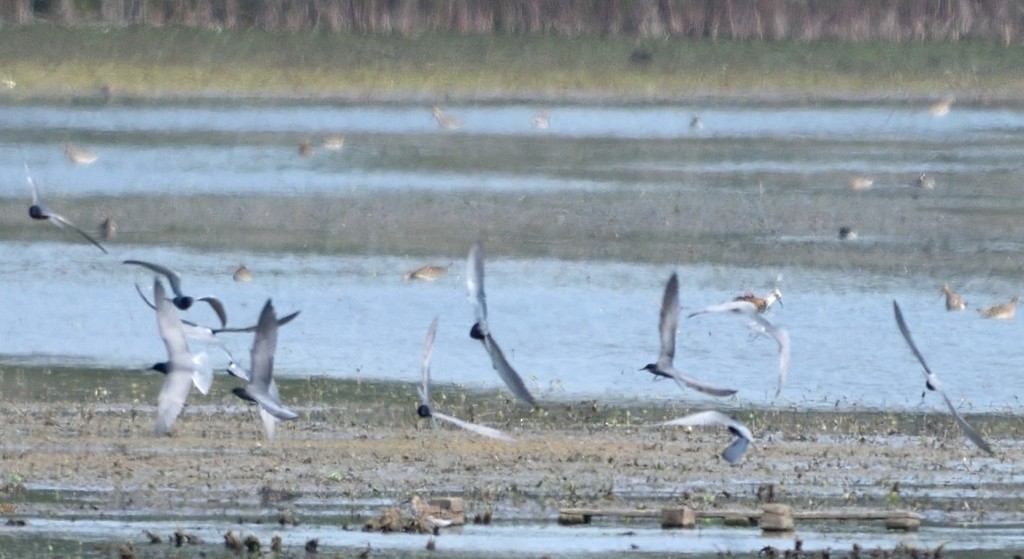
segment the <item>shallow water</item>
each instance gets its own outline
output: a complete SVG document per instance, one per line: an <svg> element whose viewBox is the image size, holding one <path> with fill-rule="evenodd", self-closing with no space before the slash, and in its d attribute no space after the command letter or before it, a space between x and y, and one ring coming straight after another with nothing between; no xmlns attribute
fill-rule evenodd
<svg viewBox="0 0 1024 559"><path fill-rule="evenodd" d="M959 262L961 255L1016 262L1024 242L1024 174L1018 168L1024 142L1024 113L1000 108L956 107L945 119L900 106L749 107L553 107L550 130L534 130L528 121L541 107L487 106L447 108L467 122L464 130L439 133L425 106L234 106L211 104L196 106L85 107L16 105L0 107L0 213L23 215L27 199L22 163L26 161L53 205L75 220L75 200L93 197L236 194L239 209L260 195L354 198L409 192L472 202L479 193L501 192L527 199L534 194L601 192L601 201L568 216L585 235L622 219L637 220L630 206L646 193L673 193L692 206L674 212L712 232L717 251L750 255L747 266L692 261L681 238L677 259L642 263L646 234L617 238L619 260L525 258L530 250L488 251L486 284L492 331L540 401L685 401L704 407L717 401L650 378L638 369L658 356L657 310L668 274L680 273L682 314L742 293L780 287L785 299L767 316L791 332L794 355L787 383L777 400L777 350L771 339L754 339L737 317L708 315L680 321L676 358L678 368L708 382L741 388L724 406L945 411L940 397L921 398L924 377L894 326L891 300L898 299L919 346L956 404L965 412L1018 413L1024 388L1018 365L1020 326L1014 321L981 321L972 309L1003 301L1021 290L1019 276ZM467 336L473 314L465 295L464 249L411 258L404 252L347 254L255 251L249 246L213 251L119 241L107 257L75 236L24 218L24 227L41 227L38 240L0 239L0 291L6 295L0 322L0 366L76 366L140 370L166 357L152 313L138 298L133 283L151 293L152 275L119 262L130 257L167 264L182 273L185 290L194 295L215 294L226 303L230 326L252 325L265 299L272 297L279 314L302 310L301 317L281 330L275 370L278 375L418 381L423 336L433 316L441 317L433 364L433 380L503 394L483 349ZM511 555L549 553L554 545L570 556L588 554L755 551L767 544L756 531L707 527L692 533L609 527L563 528L545 523L466 529L460 537L442 538L443 548L457 555L485 549ZM329 546L390 549L401 555L423 548L424 538L321 531L315 527L290 529L297 541L316 536ZM950 538L947 549L1019 548L1017 533L976 526L953 535L943 526L910 537L930 547ZM0 535L60 533L85 538L140 532L139 521L47 519L17 533L0 527ZM842 533L800 532L809 548L846 548L853 542L892 548L903 536L843 527ZM779 246L828 255L828 266L780 264L758 255ZM432 283L402 282L401 274L428 262L451 265L449 276ZM971 310L947 314L937 289L946 278L968 298ZM834 239L838 224L857 219L888 230L865 231L855 246ZM101 156L93 166L75 167L60 152L65 142L87 147ZM918 199L907 185L923 170L936 177L939 187ZM779 205L796 207L785 219L814 222L798 232L770 221ZM249 334L222 335L233 355L248 362ZM873 191L854 194L845 184L856 173L875 178ZM323 136L346 134L345 150L330 153L318 145ZM256 275L251 283L233 283L230 272L243 261ZM844 253L883 262L869 270L841 263ZM530 242L563 243L542 230L523 225ZM209 326L216 318L199 303L186 317ZM939 278L920 261L940 259L950 275ZM311 140L317 153L307 160L296 153L301 140ZM227 527L196 527L211 542ZM704 130L688 128L693 114L703 117ZM231 225L198 227L212 237ZM208 348L219 366L227 360L216 348ZM168 531L171 524L154 521L153 528ZM653 232L667 223L641 223ZM900 217L877 215L891 207Z"/></svg>

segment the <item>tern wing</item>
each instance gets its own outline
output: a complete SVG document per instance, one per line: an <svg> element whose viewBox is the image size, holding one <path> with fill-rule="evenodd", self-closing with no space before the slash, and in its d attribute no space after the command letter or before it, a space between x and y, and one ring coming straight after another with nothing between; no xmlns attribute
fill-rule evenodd
<svg viewBox="0 0 1024 559"><path fill-rule="evenodd" d="M161 265L138 260L124 260L122 264L128 264L142 266L154 272L165 276L169 281L172 291L178 296L183 296L180 285L181 281L180 277L177 273L170 269Z"/></svg>
<svg viewBox="0 0 1024 559"><path fill-rule="evenodd" d="M193 383L189 370L170 366L158 398L156 436L162 436L168 433L182 410Z"/></svg>
<svg viewBox="0 0 1024 559"><path fill-rule="evenodd" d="M430 406L429 383L430 385L430 364L432 353L432 347L435 339L438 322L436 315L428 329L424 345L422 361L422 384L418 391L421 405Z"/></svg>
<svg viewBox="0 0 1024 559"><path fill-rule="evenodd" d="M681 387L686 387L716 397L726 397L734 394L738 391L734 389L723 388L708 384L688 376L684 375L673 369L663 370L670 375Z"/></svg>
<svg viewBox="0 0 1024 559"><path fill-rule="evenodd" d="M278 419L274 415L270 413L261 406L259 409L259 414L265 430L266 439L271 440L275 438Z"/></svg>
<svg viewBox="0 0 1024 559"><path fill-rule="evenodd" d="M659 426L723 426L728 428L738 436L749 440L753 440L753 436L748 428L731 417L721 412L714 410L699 412L675 419L656 424Z"/></svg>
<svg viewBox="0 0 1024 559"><path fill-rule="evenodd" d="M675 350L676 331L678 326L679 304L679 291L677 274L673 273L666 285L661 306L659 322L660 350L658 364L659 368L666 371L672 369Z"/></svg>
<svg viewBox="0 0 1024 559"><path fill-rule="evenodd" d="M499 430L484 426L467 422L457 418L436 411L432 411L432 417L446 421L474 433L484 436L500 440L511 442L515 442L514 438Z"/></svg>
<svg viewBox="0 0 1024 559"><path fill-rule="evenodd" d="M59 214L51 212L49 214L49 220L59 225L63 224L71 228L80 234L84 238L94 245L106 254L109 254L107 250L95 239L84 231Z"/></svg>
<svg viewBox="0 0 1024 559"><path fill-rule="evenodd" d="M32 201L32 205L39 205L40 199L38 192L38 188L34 180L31 176L27 162L25 162L24 165L27 180L29 187L31 191Z"/></svg>
<svg viewBox="0 0 1024 559"><path fill-rule="evenodd" d="M213 296L204 296L202 297L196 298L196 300L205 302L211 306L211 307L217 315L221 322L222 329L226 326L227 316L224 305L222 303L219 299Z"/></svg>
<svg viewBox="0 0 1024 559"><path fill-rule="evenodd" d="M493 368L497 371L499 375L515 396L532 406L536 406L535 400L527 389L521 378L518 374L507 361L500 348L489 333L484 338L483 343L491 359Z"/></svg>
<svg viewBox="0 0 1024 559"><path fill-rule="evenodd" d="M481 242L477 241L471 247L467 259L467 288L470 301L474 307L475 320L486 330L487 312L486 297L484 289L484 250Z"/></svg>
<svg viewBox="0 0 1024 559"><path fill-rule="evenodd" d="M252 325L252 326L241 328L228 328L214 329L212 330L214 334L225 333L244 333L255 332L258 325ZM277 320L278 327L286 325L299 315L301 311L296 311Z"/></svg>
<svg viewBox="0 0 1024 559"><path fill-rule="evenodd" d="M905 322L898 303L894 299L893 305L896 321L900 331L911 350L923 367L926 378L935 377L927 365L922 355L918 349Z"/></svg>
<svg viewBox="0 0 1024 559"><path fill-rule="evenodd" d="M951 412L957 424L968 438L971 441L979 448L991 455L995 454L993 450L990 446L973 427L965 421L943 390L939 390Z"/></svg>
<svg viewBox="0 0 1024 559"><path fill-rule="evenodd" d="M253 346L251 351L250 372L251 378L248 389L252 392L261 392L268 395L272 378L273 361L277 342L277 324L271 300L268 299L261 312L257 325Z"/></svg>
<svg viewBox="0 0 1024 559"><path fill-rule="evenodd" d="M192 358L187 344L184 330L176 309L171 301L166 298L162 283L158 280L154 280L155 306L159 331L168 352L170 368L175 368L187 371L191 371L193 367Z"/></svg>
<svg viewBox="0 0 1024 559"><path fill-rule="evenodd" d="M213 370L208 355L205 351L195 355L192 359L192 379L194 384L201 394L206 395L212 386L213 380Z"/></svg>
<svg viewBox="0 0 1024 559"><path fill-rule="evenodd" d="M728 312L733 312L745 315L753 319L758 315L756 306L748 301L739 300L708 306L689 314L686 318L691 318L698 315L707 313Z"/></svg>
<svg viewBox="0 0 1024 559"><path fill-rule="evenodd" d="M748 448L750 441L742 437L736 437L734 440L721 454L722 458L732 465L734 465L740 461Z"/></svg>

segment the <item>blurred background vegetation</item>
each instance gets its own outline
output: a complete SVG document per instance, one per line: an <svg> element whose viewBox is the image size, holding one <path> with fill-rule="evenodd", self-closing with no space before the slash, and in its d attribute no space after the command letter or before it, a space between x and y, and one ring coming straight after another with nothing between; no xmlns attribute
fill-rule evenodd
<svg viewBox="0 0 1024 559"><path fill-rule="evenodd" d="M21 24L45 21L66 25L97 23L111 25L180 26L213 29L313 30L406 35L441 32L459 34L554 34L562 36L614 35L708 39L880 41L891 42L978 39L997 40L1007 44L1021 40L1024 17L1024 3L1012 0L871 0L483 0L0 0L0 24Z"/></svg>

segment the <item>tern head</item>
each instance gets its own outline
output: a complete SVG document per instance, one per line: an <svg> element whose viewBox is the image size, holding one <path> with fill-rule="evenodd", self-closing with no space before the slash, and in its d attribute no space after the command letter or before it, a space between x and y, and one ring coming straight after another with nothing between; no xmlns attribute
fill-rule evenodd
<svg viewBox="0 0 1024 559"><path fill-rule="evenodd" d="M478 340L484 340L485 336L482 328L481 327L479 321L472 326L470 333L470 338Z"/></svg>
<svg viewBox="0 0 1024 559"><path fill-rule="evenodd" d="M430 407L425 404L421 404L417 409L417 415L422 418L427 418L432 417L432 413Z"/></svg>
<svg viewBox="0 0 1024 559"><path fill-rule="evenodd" d="M650 363L638 370L650 372L655 374L659 374L659 369L657 363Z"/></svg>
<svg viewBox="0 0 1024 559"><path fill-rule="evenodd" d="M28 211L29 215L32 219L42 220L48 218L41 209L39 205L31 205Z"/></svg>
<svg viewBox="0 0 1024 559"><path fill-rule="evenodd" d="M249 402L256 403L257 401L248 394L244 387L236 387L232 389L232 393L241 399Z"/></svg>
<svg viewBox="0 0 1024 559"><path fill-rule="evenodd" d="M194 301L193 297L187 296L176 296L172 302L178 309L183 310L187 310L193 305Z"/></svg>
<svg viewBox="0 0 1024 559"><path fill-rule="evenodd" d="M146 370L155 370L163 374L168 374L169 370L169 366L168 362L161 362L153 365Z"/></svg>

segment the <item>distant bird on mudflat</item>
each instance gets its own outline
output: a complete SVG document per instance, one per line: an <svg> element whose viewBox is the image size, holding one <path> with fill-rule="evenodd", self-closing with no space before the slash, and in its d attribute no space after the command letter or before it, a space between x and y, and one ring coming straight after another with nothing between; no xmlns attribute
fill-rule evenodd
<svg viewBox="0 0 1024 559"><path fill-rule="evenodd" d="M656 426L726 426L736 437L733 442L722 452L721 457L733 466L740 461L753 439L753 435L748 428L731 417L718 411L710 410L692 414L684 417L659 423Z"/></svg>
<svg viewBox="0 0 1024 559"><path fill-rule="evenodd" d="M844 226L839 228L838 238L841 240L854 240L858 238L858 234L852 227Z"/></svg>
<svg viewBox="0 0 1024 559"><path fill-rule="evenodd" d="M436 120L440 128L444 130L457 130L463 126L463 121L457 117L445 115L445 114L439 107L435 106L432 109L432 114Z"/></svg>
<svg viewBox="0 0 1024 559"><path fill-rule="evenodd" d="M37 220L47 220L53 223L60 228L69 227L76 231L83 237L105 253L108 252L99 242L61 215L49 209L42 203L37 186L30 174L29 169L26 162L25 166L26 178L31 191L32 198L30 207L28 211L30 218Z"/></svg>
<svg viewBox="0 0 1024 559"><path fill-rule="evenodd" d="M650 372L656 376L673 379L682 389L689 388L712 396L723 397L735 394L737 390L716 387L702 382L678 372L674 367L673 363L675 350L675 342L679 311L679 291L677 274L673 273L666 285L661 306L659 323L660 349L659 357L657 362L648 364L639 370Z"/></svg>
<svg viewBox="0 0 1024 559"><path fill-rule="evenodd" d="M438 320L436 316L428 329L424 347L422 365L422 378L421 385L417 387L419 398L419 405L417 409L417 416L425 418L432 418L436 428L436 419L440 419L477 434L496 439L514 442L515 439L499 430L468 422L433 410L431 404L429 387L430 383L430 363L433 345L436 334Z"/></svg>
<svg viewBox="0 0 1024 559"><path fill-rule="evenodd" d="M918 189L934 189L936 184L935 180L924 172L923 172L913 181L912 186Z"/></svg>
<svg viewBox="0 0 1024 559"><path fill-rule="evenodd" d="M99 227L101 234L105 240L109 240L116 236L117 232L117 223L114 217L108 214L101 223Z"/></svg>
<svg viewBox="0 0 1024 559"><path fill-rule="evenodd" d="M945 295L945 304L947 311L963 311L967 306L965 301L962 297L952 290L948 283L944 283L940 291Z"/></svg>
<svg viewBox="0 0 1024 559"><path fill-rule="evenodd" d="M690 314L687 318L691 318L700 314L722 312L729 312L741 315L748 319L748 327L759 334L764 333L770 335L776 342L779 348L779 366L777 391L775 397L779 395L787 377L790 360L790 338L787 330L776 326L760 315L754 304L747 301L733 301L725 303L706 307Z"/></svg>
<svg viewBox="0 0 1024 559"><path fill-rule="evenodd" d="M303 140L299 145L298 152L300 156L308 158L313 156L314 150L311 144L308 140Z"/></svg>
<svg viewBox="0 0 1024 559"><path fill-rule="evenodd" d="M981 317L986 318L1002 320L1014 319L1016 308L1019 302L1019 296L1014 296L1006 303L995 305L985 309L979 309L978 311Z"/></svg>
<svg viewBox="0 0 1024 559"><path fill-rule="evenodd" d="M499 346L490 333L487 314L486 299L484 288L484 254L482 244L478 241L471 246L467 259L467 288L470 301L474 308L475 322L470 331L470 337L481 342L490 357L493 367L514 395L524 402L532 406L536 406L535 400L528 390L518 374L507 361Z"/></svg>
<svg viewBox="0 0 1024 559"><path fill-rule="evenodd" d="M77 165L88 165L94 163L99 157L89 150L76 147L68 143L65 147L64 152L69 161Z"/></svg>
<svg viewBox="0 0 1024 559"><path fill-rule="evenodd" d="M545 130L549 128L550 122L550 112L544 111L533 116L531 120L534 127L539 130Z"/></svg>
<svg viewBox="0 0 1024 559"><path fill-rule="evenodd" d="M331 136L323 139L322 145L326 150L333 151L340 151L344 148L345 136Z"/></svg>
<svg viewBox="0 0 1024 559"><path fill-rule="evenodd" d="M166 377L158 398L156 434L162 436L168 433L182 410L193 384L205 395L212 384L213 373L205 352L193 356L188 347L184 330L175 308L166 297L162 283L157 278L154 282L155 306L159 333L168 352L168 361L156 364L150 368L164 373Z"/></svg>
<svg viewBox="0 0 1024 559"><path fill-rule="evenodd" d="M751 292L748 292L743 295L735 297L733 301L745 301L753 304L759 313L765 313L776 301L782 306L782 295L780 290L776 288L763 298L757 296Z"/></svg>
<svg viewBox="0 0 1024 559"><path fill-rule="evenodd" d="M945 116L950 112L952 104L954 103L955 99L954 97L946 97L939 101L934 103L929 106L929 114L934 117L941 117Z"/></svg>
<svg viewBox="0 0 1024 559"><path fill-rule="evenodd" d="M849 181L849 185L851 189L856 190L865 190L870 189L873 185L873 179L863 176L854 176Z"/></svg>
<svg viewBox="0 0 1024 559"><path fill-rule="evenodd" d="M213 296L192 297L184 295L181 288L181 278L176 272L164 266L139 260L124 260L123 264L135 265L144 267L154 272L165 276L169 281L171 288L175 295L172 301L177 308L183 310L188 310L196 300L208 303L217 315L221 322L222 327L226 326L227 318L225 308L219 299Z"/></svg>
<svg viewBox="0 0 1024 559"><path fill-rule="evenodd" d="M410 271L403 274L403 281L419 280L426 281L433 281L441 278L447 275L450 265L446 266L432 265L425 265L415 270Z"/></svg>
<svg viewBox="0 0 1024 559"><path fill-rule="evenodd" d="M691 120L689 126L691 130L698 131L703 129L704 125L702 119L698 116L694 116Z"/></svg>
<svg viewBox="0 0 1024 559"><path fill-rule="evenodd" d="M943 389L937 376L931 372L924 359L914 342L905 322L898 303L894 300L893 305L895 317L899 329L910 349L922 366L925 374L927 390L938 392L943 398L953 416L956 423L972 443L989 454L994 454L993 450L981 436L959 413L948 396Z"/></svg>
<svg viewBox="0 0 1024 559"><path fill-rule="evenodd" d="M278 323L271 300L268 299L260 314L256 328L252 350L248 383L243 387L236 387L232 391L235 395L244 400L257 403L259 407L259 413L263 423L267 440L273 439L276 432L276 425L279 420L295 420L299 415L282 405L278 388L273 379L273 369L274 355L276 351Z"/></svg>
<svg viewBox="0 0 1024 559"><path fill-rule="evenodd" d="M248 269L246 265L242 264L237 267L232 276L234 281L239 282L248 282L252 280L253 276L252 272Z"/></svg>

